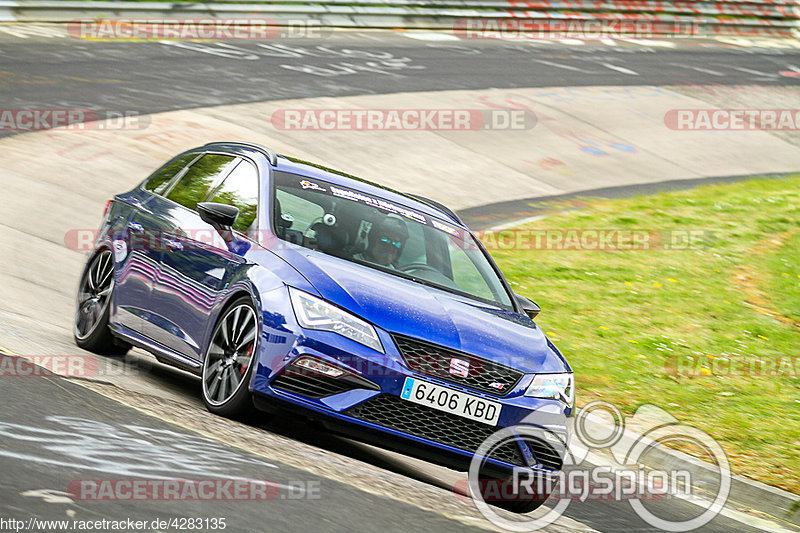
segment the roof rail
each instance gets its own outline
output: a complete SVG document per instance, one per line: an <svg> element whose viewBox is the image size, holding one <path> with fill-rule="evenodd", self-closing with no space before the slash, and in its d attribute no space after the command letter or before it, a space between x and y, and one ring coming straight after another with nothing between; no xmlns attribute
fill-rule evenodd
<svg viewBox="0 0 800 533"><path fill-rule="evenodd" d="M208 143L202 148L205 148L214 145L230 145L248 147L256 150L266 155L271 165L275 166L277 163L277 153L274 151L260 144L242 141L218 141L214 142Z"/></svg>
<svg viewBox="0 0 800 533"><path fill-rule="evenodd" d="M462 225L464 225L463 221L459 218L457 214L448 207L438 202L417 194L409 193L403 193L408 196L437 209L443 212L450 217L455 221Z"/></svg>

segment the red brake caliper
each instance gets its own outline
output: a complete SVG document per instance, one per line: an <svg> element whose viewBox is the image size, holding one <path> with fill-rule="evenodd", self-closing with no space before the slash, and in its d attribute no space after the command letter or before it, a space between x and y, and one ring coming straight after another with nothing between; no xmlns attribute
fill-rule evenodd
<svg viewBox="0 0 800 533"><path fill-rule="evenodd" d="M242 365L240 369L240 376L244 376L248 368L248 366L246 365ZM246 353L246 354L249 358L252 353L255 344L251 344L248 349Z"/></svg>

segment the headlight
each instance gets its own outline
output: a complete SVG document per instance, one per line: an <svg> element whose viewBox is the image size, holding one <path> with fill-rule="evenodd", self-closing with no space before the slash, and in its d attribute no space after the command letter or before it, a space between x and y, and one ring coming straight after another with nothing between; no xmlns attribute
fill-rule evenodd
<svg viewBox="0 0 800 533"><path fill-rule="evenodd" d="M533 381L528 387L524 395L530 397L561 400L569 406L572 406L574 399L574 374L570 373L559 373L557 374L539 374L535 375Z"/></svg>
<svg viewBox="0 0 800 533"><path fill-rule="evenodd" d="M319 298L289 286L290 297L294 311L300 325L305 328L318 330L331 331L362 344L379 352L385 353L381 343L373 326L358 318Z"/></svg>

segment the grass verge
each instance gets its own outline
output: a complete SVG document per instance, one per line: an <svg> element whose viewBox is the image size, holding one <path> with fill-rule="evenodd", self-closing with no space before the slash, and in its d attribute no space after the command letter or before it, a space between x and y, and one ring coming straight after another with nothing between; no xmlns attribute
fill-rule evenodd
<svg viewBox="0 0 800 533"><path fill-rule="evenodd" d="M800 175L784 179L758 180L620 200L585 199L585 208L552 214L521 231L484 235L485 241L516 292L530 297L544 309L537 321L568 358L575 369L579 406L597 398L610 401L630 415L640 404L649 403L662 407L682 421L710 433L728 453L734 472L800 494L800 328L757 311L736 278L743 267L756 274L751 280L779 312L797 320L800 315L800 234ZM592 230L616 230L618 235L639 231L632 249L602 250L592 249ZM764 242L787 239L765 253ZM574 238L587 237L585 248ZM544 235L536 247L536 234Z"/></svg>
<svg viewBox="0 0 800 533"><path fill-rule="evenodd" d="M796 229L788 238L784 240L776 251L766 256L765 270L770 274L765 286L778 312L785 316L800 325L800 222Z"/></svg>

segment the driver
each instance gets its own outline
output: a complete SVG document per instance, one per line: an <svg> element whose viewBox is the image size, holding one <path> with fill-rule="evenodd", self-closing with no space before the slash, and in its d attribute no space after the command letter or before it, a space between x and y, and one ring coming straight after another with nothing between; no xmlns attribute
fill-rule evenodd
<svg viewBox="0 0 800 533"><path fill-rule="evenodd" d="M355 259L364 261L390 268L395 268L394 263L401 254L409 235L406 224L399 216L392 214L375 223L369 232L367 249L363 253L354 255Z"/></svg>

